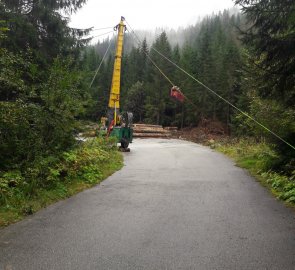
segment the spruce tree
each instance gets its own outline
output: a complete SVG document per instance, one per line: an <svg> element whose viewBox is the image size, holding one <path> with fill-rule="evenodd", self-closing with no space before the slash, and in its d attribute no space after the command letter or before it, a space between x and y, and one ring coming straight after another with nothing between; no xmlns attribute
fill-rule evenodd
<svg viewBox="0 0 295 270"><path fill-rule="evenodd" d="M243 33L243 41L247 46L250 52L253 65L256 65L261 71L259 90L261 96L264 97L274 98L283 101L286 106L295 106L295 52L294 48L295 40L295 2L288 0L237 0L236 4L242 5L242 10L248 20L248 27Z"/></svg>
<svg viewBox="0 0 295 270"><path fill-rule="evenodd" d="M80 47L89 40L81 38L91 30L89 29L84 30L71 28L68 25L69 18L65 14L69 15L81 8L87 0L66 0L62 1L56 0L41 0L37 1L17 0L3 0L0 4L0 18L5 21L9 30L7 34L7 38L1 42L1 46L15 52L23 51L29 48L33 53L34 57L41 63L51 63L53 58L61 54L63 55L70 54L77 56L78 52L76 49Z"/></svg>
<svg viewBox="0 0 295 270"><path fill-rule="evenodd" d="M157 124L169 125L173 116L173 112L171 112L174 105L169 98L169 91L172 86L167 81L155 66L150 63L149 94L149 104L147 104L147 110L146 114L151 120ZM171 58L172 54L172 50L167 38L166 32L162 32L158 38L153 43L150 55L152 59L161 70L169 77L173 77L173 69L171 65L167 64L167 61L158 55L152 48L166 55L166 57Z"/></svg>
<svg viewBox="0 0 295 270"><path fill-rule="evenodd" d="M295 39L295 2L288 0L237 0L235 4L240 4L247 20L246 30L242 31L244 43L248 48L247 68L244 75L247 86L246 90L250 98L249 102L250 114L255 115L256 119L268 127L285 140L295 146L295 112L294 108L295 102L295 53L294 49ZM279 140L271 134L255 125L250 121L251 130L257 135L262 135L269 139L273 144L279 155L275 168L291 172L295 170L295 151L285 143Z"/></svg>

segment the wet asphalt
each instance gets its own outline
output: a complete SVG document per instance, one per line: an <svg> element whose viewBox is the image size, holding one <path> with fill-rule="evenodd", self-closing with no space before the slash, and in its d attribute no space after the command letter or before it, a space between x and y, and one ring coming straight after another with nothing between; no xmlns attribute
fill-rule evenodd
<svg viewBox="0 0 295 270"><path fill-rule="evenodd" d="M179 140L150 139L142 140L138 139L132 144L130 153L124 153L124 167L99 185L61 202L56 203L18 223L0 230L0 269L6 270L77 269L85 270L143 269L151 270L172 269L288 269L295 270L295 212L276 200L271 194L244 171L223 155L203 146Z"/></svg>

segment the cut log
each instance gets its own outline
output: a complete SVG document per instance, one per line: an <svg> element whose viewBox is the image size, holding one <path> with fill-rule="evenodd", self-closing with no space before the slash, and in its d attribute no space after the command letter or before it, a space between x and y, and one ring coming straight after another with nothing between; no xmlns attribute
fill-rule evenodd
<svg viewBox="0 0 295 270"><path fill-rule="evenodd" d="M179 130L178 129L178 127L164 127L164 130L175 131Z"/></svg>
<svg viewBox="0 0 295 270"><path fill-rule="evenodd" d="M133 126L134 128L139 127L144 127L159 128L164 128L160 125L156 125L148 124L133 124Z"/></svg>
<svg viewBox="0 0 295 270"><path fill-rule="evenodd" d="M133 133L133 137L138 138L169 138L170 136L170 134L154 133Z"/></svg>
<svg viewBox="0 0 295 270"><path fill-rule="evenodd" d="M136 137L141 138L167 138L171 137L171 131L163 128L163 127L158 125L142 124L134 124L133 127L133 135L136 139Z"/></svg>
<svg viewBox="0 0 295 270"><path fill-rule="evenodd" d="M167 130L162 129L158 128L135 128L133 129L135 133L169 133L169 131Z"/></svg>

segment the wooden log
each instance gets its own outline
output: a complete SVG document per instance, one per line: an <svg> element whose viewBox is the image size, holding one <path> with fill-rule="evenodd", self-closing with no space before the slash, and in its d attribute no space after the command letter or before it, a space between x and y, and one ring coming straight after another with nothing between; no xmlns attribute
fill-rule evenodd
<svg viewBox="0 0 295 270"><path fill-rule="evenodd" d="M156 128L158 129L144 128L135 128L134 130L133 128L134 132L139 133L169 133L169 131L168 130L160 129Z"/></svg>
<svg viewBox="0 0 295 270"><path fill-rule="evenodd" d="M133 127L149 127L160 128L164 128L160 125L156 125L148 124L133 124Z"/></svg>
<svg viewBox="0 0 295 270"><path fill-rule="evenodd" d="M168 138L170 137L169 134L153 133L133 133L133 137L136 138Z"/></svg>
<svg viewBox="0 0 295 270"><path fill-rule="evenodd" d="M164 127L165 130L173 131L177 131L178 129L178 127Z"/></svg>

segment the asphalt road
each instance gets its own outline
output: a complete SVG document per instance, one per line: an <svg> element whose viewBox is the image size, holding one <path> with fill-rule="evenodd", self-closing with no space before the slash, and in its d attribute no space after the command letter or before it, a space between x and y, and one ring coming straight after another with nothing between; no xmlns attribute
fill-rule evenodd
<svg viewBox="0 0 295 270"><path fill-rule="evenodd" d="M131 153L125 153L125 167L110 177L100 185L53 205L18 223L0 230L0 269L12 270L71 269L91 270L138 269L158 270L165 269L252 269L295 269L295 213L276 200L243 170L237 167L228 158L207 148L188 142L175 140L150 139L135 141L131 146Z"/></svg>

